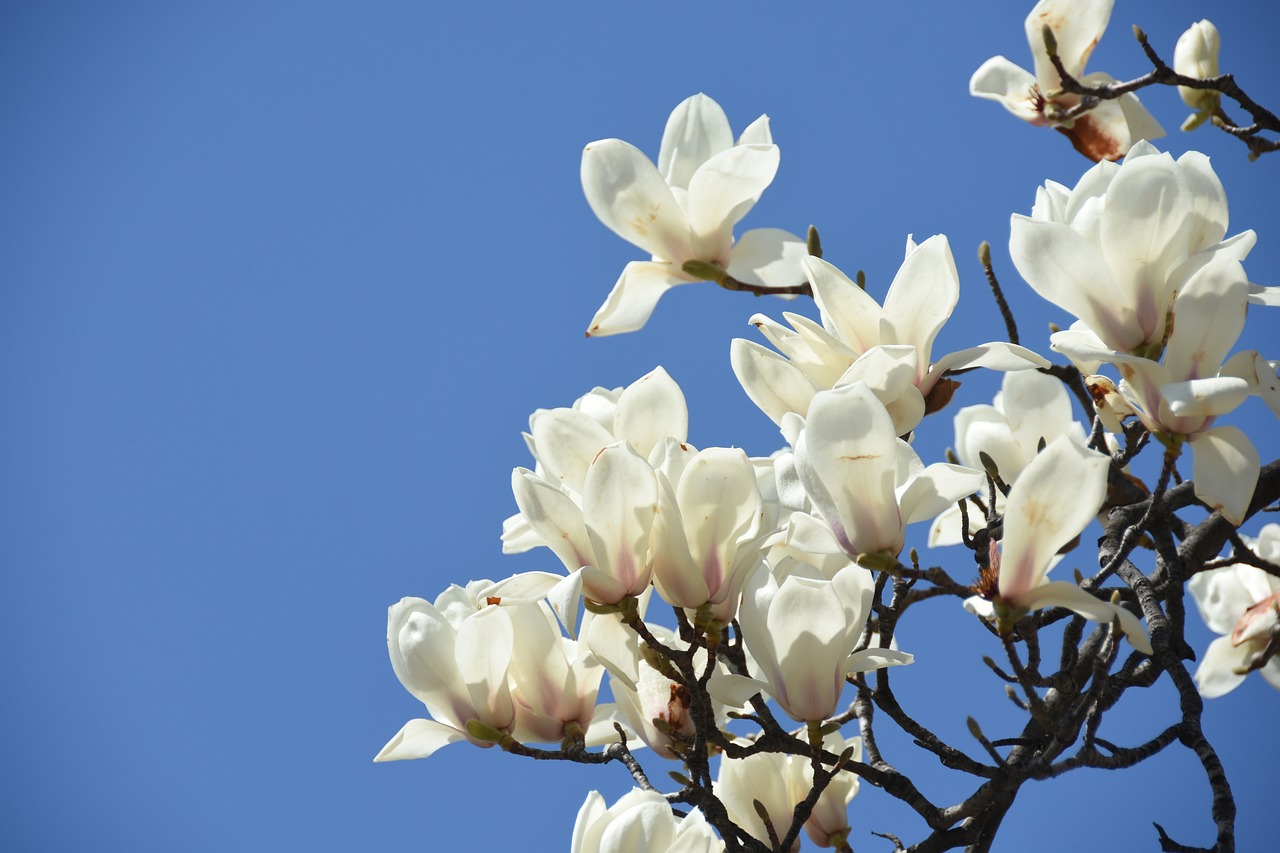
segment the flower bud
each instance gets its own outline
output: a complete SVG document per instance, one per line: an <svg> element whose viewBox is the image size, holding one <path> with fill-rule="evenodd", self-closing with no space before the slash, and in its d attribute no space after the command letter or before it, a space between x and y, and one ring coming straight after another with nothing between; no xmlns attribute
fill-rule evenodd
<svg viewBox="0 0 1280 853"><path fill-rule="evenodd" d="M1179 74L1202 79L1216 77L1219 73L1218 59L1220 46L1220 37L1217 28L1206 18L1187 29L1179 38L1174 51L1174 69ZM1220 96L1218 92L1179 86L1178 91L1183 101L1198 112L1184 123L1183 130L1194 129L1216 111Z"/></svg>

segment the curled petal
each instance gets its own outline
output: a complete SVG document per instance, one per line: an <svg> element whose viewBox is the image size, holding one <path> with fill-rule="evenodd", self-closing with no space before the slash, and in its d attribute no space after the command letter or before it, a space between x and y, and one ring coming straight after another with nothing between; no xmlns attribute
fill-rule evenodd
<svg viewBox="0 0 1280 853"><path fill-rule="evenodd" d="M660 298L671 288L689 282L671 263L634 261L628 263L608 296L591 321L587 331L588 336L600 337L634 331L643 327L653 312Z"/></svg>
<svg viewBox="0 0 1280 853"><path fill-rule="evenodd" d="M1037 85L1035 76L1002 56L995 56L983 63L973 74L969 83L969 91L972 96L998 101L1010 112L1019 118L1029 122L1040 123L1044 121L1033 96Z"/></svg>

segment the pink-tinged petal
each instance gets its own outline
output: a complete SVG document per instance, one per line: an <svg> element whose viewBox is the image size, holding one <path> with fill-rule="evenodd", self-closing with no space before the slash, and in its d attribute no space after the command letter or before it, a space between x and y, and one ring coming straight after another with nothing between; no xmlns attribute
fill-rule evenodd
<svg viewBox="0 0 1280 853"><path fill-rule="evenodd" d="M584 412L574 409L558 408L538 411L531 417L531 432L544 477L553 484L566 487L574 494L580 495L589 465L602 448L618 440L594 418Z"/></svg>
<svg viewBox="0 0 1280 853"><path fill-rule="evenodd" d="M651 530L650 546L651 562L655 587L664 600L676 607L695 609L710 600L711 592L699 562L690 551L690 542L686 530L686 524L673 488L666 477L660 478L658 511Z"/></svg>
<svg viewBox="0 0 1280 853"><path fill-rule="evenodd" d="M658 443L669 436L684 443L688 432L688 413L686 400L681 389L663 368L659 366L627 387L619 397L615 418L614 436L629 441L639 454L647 457Z"/></svg>
<svg viewBox="0 0 1280 853"><path fill-rule="evenodd" d="M592 544L583 521L582 509L569 497L527 469L516 468L512 476L512 491L522 514L539 538L560 560L571 571L594 562L595 558Z"/></svg>
<svg viewBox="0 0 1280 853"><path fill-rule="evenodd" d="M1165 351L1164 363L1173 377L1191 379L1215 375L1243 330L1247 306L1248 284L1243 268L1238 261L1224 257L1214 259L1194 273L1181 289L1174 304L1175 320Z"/></svg>
<svg viewBox="0 0 1280 853"><path fill-rule="evenodd" d="M1148 655L1154 653L1149 638L1139 619L1129 611L1119 606L1098 599L1071 582L1060 581L1041 584L1017 599L1016 603L1031 610L1054 606L1063 607L1096 622L1109 623L1116 619L1132 646L1138 651Z"/></svg>
<svg viewBox="0 0 1280 853"><path fill-rule="evenodd" d="M780 159L779 148L774 145L748 145L733 147L712 157L699 168L690 181L688 199L688 218L697 259L726 264L732 244L732 228L754 205L776 175Z"/></svg>
<svg viewBox="0 0 1280 853"><path fill-rule="evenodd" d="M1036 75L1045 91L1060 87L1061 80L1048 57L1043 31L1046 26L1055 34L1058 54L1067 72L1073 76L1079 77L1096 45L1104 33L1110 18L1114 0L1041 0L1030 12L1024 23L1025 32L1035 61Z"/></svg>
<svg viewBox="0 0 1280 853"><path fill-rule="evenodd" d="M380 751L374 759L375 762L381 762L410 759L426 758L442 747L467 739L466 734L456 729L429 719L413 719L406 723L402 728Z"/></svg>
<svg viewBox="0 0 1280 853"><path fill-rule="evenodd" d="M880 321L883 311L880 305L860 287L829 262L815 257L809 257L804 260L805 272L810 283L826 329L837 336L857 353L861 353L880 343Z"/></svg>
<svg viewBox="0 0 1280 853"><path fill-rule="evenodd" d="M1256 448L1242 431L1232 426L1220 426L1191 438L1193 457L1193 474L1196 496L1221 514L1234 525L1242 524L1255 489L1260 470L1260 459Z"/></svg>
<svg viewBox="0 0 1280 853"><path fill-rule="evenodd" d="M800 237L782 229L765 228L749 230L740 236L729 255L727 271L734 278L747 283L770 287L789 287L803 284L805 279L803 261L808 255L807 244Z"/></svg>
<svg viewBox="0 0 1280 853"><path fill-rule="evenodd" d="M671 288L689 281L670 263L633 261L627 264L612 290L592 319L587 331L587 337L600 337L634 331L643 327L653 312L660 298Z"/></svg>
<svg viewBox="0 0 1280 853"><path fill-rule="evenodd" d="M742 339L734 339L731 345L731 364L734 372L747 395L765 414L779 425L786 414L792 412L803 415L817 390L813 382L786 359L758 344Z"/></svg>
<svg viewBox="0 0 1280 853"><path fill-rule="evenodd" d="M959 278L946 235L935 235L924 241L904 260L886 294L880 324L880 343L912 345L918 349L920 366L926 367L930 362L934 339L953 311L959 298Z"/></svg>
<svg viewBox="0 0 1280 853"><path fill-rule="evenodd" d="M978 491L986 480L982 471L946 463L936 463L929 466L912 480L899 498L900 511L904 524L911 524L932 518L961 499Z"/></svg>
<svg viewBox="0 0 1280 853"><path fill-rule="evenodd" d="M688 98L676 107L670 115L664 129L657 166L659 172L670 186L687 188L695 171L711 157L733 146L734 142L728 118L718 103L702 92Z"/></svg>
<svg viewBox="0 0 1280 853"><path fill-rule="evenodd" d="M1169 273L1187 256L1187 240L1196 224L1187 180L1171 157L1166 153L1128 161L1117 173L1110 186L1099 232L1103 252L1113 273L1122 300L1135 311L1135 322L1141 328L1144 342L1158 341L1164 328L1165 317L1175 283L1169 279Z"/></svg>
<svg viewBox="0 0 1280 853"><path fill-rule="evenodd" d="M583 517L596 554L595 568L609 574L631 595L639 595L649 584L650 571L646 562L649 536L658 504L656 475L645 459L624 442L609 446L600 453L588 471L584 493Z"/></svg>
<svg viewBox="0 0 1280 853"><path fill-rule="evenodd" d="M505 729L513 723L515 710L509 691L508 674L514 642L514 635L509 608L486 607L463 621L456 633L455 654L459 669L478 719L498 729ZM531 607L534 605L516 605L520 607Z"/></svg>
<svg viewBox="0 0 1280 853"><path fill-rule="evenodd" d="M886 550L896 554L903 544L903 527L894 490L897 465L897 440L891 417L869 387L860 383L816 394L809 408L806 426L795 451L799 475L811 499L833 529L838 543L852 556Z"/></svg>
<svg viewBox="0 0 1280 853"><path fill-rule="evenodd" d="M1041 583L1054 555L1094 519L1105 498L1110 459L1075 443L1064 435L1056 439L1025 468L1011 488L1004 510L1002 553L999 580L1000 596L1016 602ZM1063 483L1073 484L1069 490L1063 490Z"/></svg>
<svg viewBox="0 0 1280 853"><path fill-rule="evenodd" d="M681 478L676 492L692 557L708 581L720 580L730 571L739 541L750 533L759 520L761 511L761 500L753 468L745 453L737 448L709 448L699 453L689 464Z"/></svg>
<svg viewBox="0 0 1280 853"><path fill-rule="evenodd" d="M690 235L688 220L663 177L649 159L635 147L621 140L607 139L591 143L584 149L581 166L581 180L588 203L601 222L620 237L661 259L679 262L689 259Z"/></svg>
<svg viewBox="0 0 1280 853"><path fill-rule="evenodd" d="M783 581L769 605L764 623L777 653L776 668L768 672L775 698L788 714L797 720L822 720L833 714L845 682L841 666L848 653L842 641L849 640L850 627L840 600L833 592L831 582L793 575ZM757 658L762 667L768 668L764 660Z"/></svg>
<svg viewBox="0 0 1280 853"><path fill-rule="evenodd" d="M987 60L974 72L969 83L969 91L972 96L997 101L1018 118L1035 123L1044 123L1043 117L1037 108L1034 93L1036 82L1034 75L1002 56L996 56Z"/></svg>
<svg viewBox="0 0 1280 853"><path fill-rule="evenodd" d="M1219 637L1209 644L1194 675L1195 680L1202 696L1206 698L1216 698L1231 692L1245 680L1245 675L1235 673L1235 668L1246 666L1251 655L1252 648L1234 646L1228 637Z"/></svg>
<svg viewBox="0 0 1280 853"><path fill-rule="evenodd" d="M1127 352L1144 342L1144 334L1135 321L1132 308L1124 297L1118 299L1111 269L1097 247L1066 224L1036 221L1014 213L1011 219L1010 255L1019 273L1039 295L1080 319L1107 344Z"/></svg>

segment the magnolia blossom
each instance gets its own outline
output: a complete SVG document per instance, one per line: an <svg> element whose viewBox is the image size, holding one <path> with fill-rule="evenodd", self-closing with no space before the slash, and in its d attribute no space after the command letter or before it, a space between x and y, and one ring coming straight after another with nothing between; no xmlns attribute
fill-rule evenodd
<svg viewBox="0 0 1280 853"><path fill-rule="evenodd" d="M683 818L677 817L661 793L636 788L622 797L612 807L607 807L602 796L596 790L589 793L577 816L574 827L570 853L717 853L724 850L724 844L715 834L698 809L694 808Z"/></svg>
<svg viewBox="0 0 1280 853"><path fill-rule="evenodd" d="M581 178L586 198L596 216L617 235L653 255L651 261L630 261L588 328L588 337L635 331L644 325L662 295L672 287L704 278L684 271L686 262L696 261L715 266L739 281L766 287L797 285L800 281L799 260L807 253L804 240L779 228L747 231L735 245L733 229L773 180L779 164L779 148L772 143L767 117L762 116L745 130L735 146L724 110L708 96L699 93L680 104L667 120L657 166L635 147L617 138L591 142L583 151Z"/></svg>
<svg viewBox="0 0 1280 853"><path fill-rule="evenodd" d="M1165 132L1132 92L1114 100L1102 100L1096 107L1071 121L1058 122L1052 114L1079 104L1080 96L1061 92L1061 78L1053 64L1043 35L1046 27L1051 31L1065 71L1088 87L1116 82L1110 75L1100 72L1083 74L1087 60L1107 27L1114 0L1040 0L1025 20L1025 30L1034 60L1034 75L1001 56L990 58L974 73L969 83L971 95L998 101L1014 115L1034 125L1054 127L1068 137L1077 150L1094 161L1120 159L1137 140L1159 138Z"/></svg>
<svg viewBox="0 0 1280 853"><path fill-rule="evenodd" d="M688 435L688 413L684 394L661 365L623 389L595 389L575 401L572 407L536 410L530 417L530 427L524 438L535 461L532 474L549 486L562 492L580 506L588 469L604 447L625 440L642 456L649 458L664 440L670 438L683 445ZM503 522L503 553L521 553L544 543L521 512Z"/></svg>
<svg viewBox="0 0 1280 853"><path fill-rule="evenodd" d="M1257 668L1269 684L1280 690L1280 658L1271 657L1280 641L1280 578L1245 563L1237 563L1197 574L1187 583L1206 626L1222 636L1210 643L1194 676L1201 694L1208 698L1219 697L1235 689L1253 669ZM1280 523L1263 527L1256 541L1241 536L1258 556L1273 563L1280 561Z"/></svg>
<svg viewBox="0 0 1280 853"><path fill-rule="evenodd" d="M816 508L832 529L835 540L848 556L885 555L895 559L904 546L906 524L931 519L952 503L979 490L984 478L980 471L940 462L926 468L909 446L895 436L892 421L883 405L865 384L859 383L816 394L795 443L796 465L801 482Z"/></svg>
<svg viewBox="0 0 1280 853"><path fill-rule="evenodd" d="M1002 480L1012 485L1038 453L1041 441L1048 443L1065 434L1078 444L1085 445L1086 435L1082 425L1073 419L1072 403L1064 384L1054 377L1034 371L1018 371L1005 374L1001 389L990 405L966 406L954 418L955 446L956 454L962 464L972 468L983 468L980 453L985 453L995 464ZM934 521L929 536L929 546L959 544L962 537L961 509L954 504L947 507ZM970 531L985 528L986 520L982 513L972 510L967 513ZM978 491L984 502L989 498L985 480Z"/></svg>
<svg viewBox="0 0 1280 853"><path fill-rule="evenodd" d="M723 624L731 620L736 610L740 588L747 575L763 563L760 541L767 530L761 530L763 504L752 463L740 449L710 448L681 460L680 471L672 477L660 475L659 509L652 530L651 555L654 583L659 594L672 605L695 610L703 605L711 605L711 615ZM673 458L689 455L673 450Z"/></svg>
<svg viewBox="0 0 1280 853"><path fill-rule="evenodd" d="M649 585L652 573L648 543L658 504L658 482L652 467L626 442L617 442L602 449L588 468L584 479L581 505L528 469L516 468L512 475L512 488L522 515L541 541L557 556L569 571L580 575L584 594L592 601L609 605L641 594Z"/></svg>
<svg viewBox="0 0 1280 853"><path fill-rule="evenodd" d="M474 720L497 731L510 733L516 721L516 707L511 695L508 678L515 634L507 609L492 605L479 605L474 598L478 589L490 583L482 580L464 589L455 585L440 595L433 604L419 598L405 598L388 609L387 643L393 670L404 687L424 704L433 719L411 719L380 751L374 761L425 758L443 746L465 739L483 748L494 745L468 735L467 723Z"/></svg>
<svg viewBox="0 0 1280 853"><path fill-rule="evenodd" d="M791 824L795 806L806 798L813 788L812 764L807 757L760 751L741 759L722 758L717 782L718 794L734 823L762 842L769 843L768 831L755 806L757 802L763 806L778 836L783 836ZM803 828L818 847L839 846L849 833L848 807L859 787L858 776L846 771L837 774L822 792ZM823 737L823 748L837 755L851 749L851 760L861 760L861 738L855 736L846 738L836 731ZM801 841L797 838L790 850L799 850ZM739 741L744 745L750 745L751 741Z"/></svg>
<svg viewBox="0 0 1280 853"><path fill-rule="evenodd" d="M1249 288L1239 261L1216 255L1195 271L1183 285L1172 310L1175 321L1163 352L1163 361L1107 351L1096 337L1084 330L1055 334L1052 345L1078 364L1089 365L1103 359L1114 364L1124 378L1118 387L1103 375L1086 378L1107 426L1118 431L1118 418L1135 413L1149 431L1189 442L1193 451L1193 476L1197 496L1236 524L1242 523L1260 471L1260 458L1250 439L1238 427L1215 424L1216 418L1235 409L1251 394L1263 393L1256 380L1254 352L1243 353L1224 364L1224 358L1243 330Z"/></svg>
<svg viewBox="0 0 1280 853"><path fill-rule="evenodd" d="M1010 254L1018 271L1039 295L1074 315L1086 329L1116 352L1157 356L1167 334L1166 322L1175 295L1197 271L1217 257L1243 261L1256 241L1254 231L1244 231L1224 242L1228 221L1227 197L1205 154L1189 151L1176 160L1144 142L1132 148L1122 165L1100 163L1088 170L1072 190L1051 181L1040 188L1030 217L1014 214L1011 220Z"/></svg>
<svg viewBox="0 0 1280 853"><path fill-rule="evenodd" d="M1219 73L1220 33L1211 21L1204 19L1194 24L1179 37L1174 52L1174 70L1184 76L1205 79L1217 77ZM1179 86L1178 91L1183 101L1196 111L1183 122L1182 129L1188 131L1195 129L1218 112L1220 95L1217 91Z"/></svg>
<svg viewBox="0 0 1280 853"><path fill-rule="evenodd" d="M1151 655L1151 644L1138 618L1122 607L1094 597L1075 583L1064 581L1048 582L1046 575L1060 549L1081 533L1097 514L1106 496L1109 458L1081 446L1066 436L1059 436L1025 468L1007 496L1003 517L1003 535L998 552L992 547L992 567L996 573L994 589L983 590L986 598L970 598L965 605L973 612L1009 626L1028 611L1058 605L1094 621L1111 622L1115 618L1135 649Z"/></svg>
<svg viewBox="0 0 1280 853"><path fill-rule="evenodd" d="M734 675L713 676L707 687L717 699L731 706L741 706L751 695L762 691L775 699L788 715L799 721L819 721L831 716L839 702L847 674L912 662L914 656L891 649L875 648L854 651L870 613L874 582L869 571L851 564L830 580L815 572L794 572L779 582L768 569L757 570L747 582L738 614L744 640L763 678Z"/></svg>
<svg viewBox="0 0 1280 853"><path fill-rule="evenodd" d="M883 307L833 265L813 256L803 262L821 314L822 325L798 314L785 313L789 328L758 314L750 320L782 354L739 338L732 341L731 360L735 373L750 399L778 425L788 413L805 414L816 392L859 382L867 384L890 412L896 435L905 435L917 426L927 411L944 406L946 394L934 395L947 370L975 367L1009 370L1049 366L1047 361L1024 347L1003 343L989 343L956 352L933 361L932 344L959 301L959 278L946 236L937 234L918 245L908 237L906 256L885 297Z"/></svg>

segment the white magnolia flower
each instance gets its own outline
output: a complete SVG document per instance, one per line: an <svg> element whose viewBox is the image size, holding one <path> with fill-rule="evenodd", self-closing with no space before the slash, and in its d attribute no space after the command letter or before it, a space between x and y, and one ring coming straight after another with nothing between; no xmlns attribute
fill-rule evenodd
<svg viewBox="0 0 1280 853"><path fill-rule="evenodd" d="M1079 103L1080 97L1061 92L1061 78L1051 61L1043 33L1046 26L1053 32L1059 56L1067 73L1089 87L1115 82L1113 77L1101 72L1083 74L1087 60L1107 27L1114 0L1040 0L1025 19L1025 30L1034 60L1034 75L1001 56L990 58L974 73L970 81L970 94L999 102L1012 114L1036 126L1052 126L1067 136L1078 151L1094 161L1120 159L1137 140L1160 138L1165 132L1132 92L1114 100L1104 100L1096 107L1068 123L1055 123L1050 114L1055 110L1069 108Z"/></svg>
<svg viewBox="0 0 1280 853"><path fill-rule="evenodd" d="M577 816L573 832L571 853L718 853L725 848L698 809L694 808L683 818L676 817L671 806L659 792L637 789L621 797L612 807L607 807L602 796L596 790L589 793Z"/></svg>
<svg viewBox="0 0 1280 853"><path fill-rule="evenodd" d="M1219 73L1220 34L1216 27L1206 18L1194 24L1179 37L1174 52L1174 70L1184 76L1205 79L1216 77ZM1188 131L1195 129L1211 117L1218 109L1221 94L1216 91L1179 86L1178 91L1183 101L1196 111L1183 122L1182 129Z"/></svg>
<svg viewBox="0 0 1280 853"><path fill-rule="evenodd" d="M1073 190L1051 181L1038 190L1031 217L1015 214L1011 218L1010 254L1019 273L1041 296L1069 312L1113 351L1157 356L1167 334L1166 322L1175 295L1197 271L1217 257L1243 261L1256 241L1254 231L1245 231L1224 241L1228 223L1227 197L1206 156L1189 151L1176 160L1144 142L1132 148L1122 165L1101 162L1086 172ZM1259 293L1251 297L1260 302L1270 298Z"/></svg>
<svg viewBox="0 0 1280 853"><path fill-rule="evenodd" d="M673 478L660 474L659 509L653 527L651 544L654 585L662 598L674 606L695 610L706 603L712 606L712 617L726 625L735 613L742 583L750 572L764 563L760 539L770 531L760 529L764 510L753 465L742 450L727 448L708 448L681 460L679 473Z"/></svg>
<svg viewBox="0 0 1280 853"><path fill-rule="evenodd" d="M763 806L778 837L783 836L791 825L795 806L807 798L813 788L812 764L807 757L760 751L741 759L722 758L717 782L718 794L733 821L758 840L769 843L768 831L755 807L757 801ZM846 771L836 775L823 791L804 825L805 832L818 847L835 847L846 840L849 830L848 807L859 787L858 776ZM846 737L837 732L832 732L823 737L823 748L837 756L852 748L851 760L861 761L861 737ZM801 842L798 837L790 850L799 851ZM752 741L742 740L740 744L748 747Z"/></svg>
<svg viewBox="0 0 1280 853"><path fill-rule="evenodd" d="M757 314L751 320L782 355L741 338L733 341L730 357L735 373L750 399L780 426L787 413L806 414L813 396L819 391L860 382L867 383L891 414L896 435L906 435L930 411L945 404L945 399L930 402L936 386L948 370L975 367L1009 370L1049 366L1045 359L1022 347L1005 343L989 343L933 359L932 344L959 301L959 279L946 236L937 234L918 245L908 237L906 256L885 297L883 307L832 264L812 256L803 261L821 315L822 325L798 314L784 313L790 328Z"/></svg>
<svg viewBox="0 0 1280 853"><path fill-rule="evenodd" d="M1083 447L1066 436L1059 436L1027 466L1009 492L1003 512L1003 534L999 552L992 548L992 566L997 572L995 589L985 591L987 598L970 598L965 607L980 615L1009 626L1028 611L1059 605L1094 621L1110 622L1115 618L1135 649L1151 655L1151 644L1138 618L1124 608L1093 596L1071 581L1048 582L1046 575L1060 549L1077 536L1095 518L1106 496L1109 458Z"/></svg>
<svg viewBox="0 0 1280 853"><path fill-rule="evenodd" d="M607 445L591 462L584 476L581 505L533 472L520 468L513 470L512 488L522 515L544 545L551 549L570 572L580 574L583 594L590 600L604 604L615 604L624 598L638 596L649 587L652 571L649 553L650 534L658 506L658 479L652 467L625 441Z"/></svg>
<svg viewBox="0 0 1280 853"><path fill-rule="evenodd" d="M1209 645L1195 673L1195 679L1202 695L1208 698L1219 697L1235 689L1280 635L1280 578L1243 562L1196 574L1187 584L1206 625L1221 636ZM1242 537L1257 555L1273 563L1280 561L1280 524L1265 525L1256 541ZM1280 658L1272 657L1258 668L1263 678L1280 691Z"/></svg>
<svg viewBox="0 0 1280 853"><path fill-rule="evenodd" d="M1052 346L1085 367L1109 360L1124 377L1118 387L1102 376L1089 376L1086 381L1094 390L1106 425L1114 430L1118 418L1133 412L1152 433L1187 441L1192 449L1196 495L1237 525L1242 523L1260 472L1259 453L1245 433L1236 427L1216 424L1217 418L1235 409L1251 394L1266 394L1257 380L1255 352L1244 352L1224 363L1224 359L1243 329L1249 288L1239 261L1221 255L1212 257L1185 280L1173 306L1174 322L1160 362L1134 355L1111 352L1089 330L1079 329L1054 334Z"/></svg>
<svg viewBox="0 0 1280 853"><path fill-rule="evenodd" d="M536 464L532 473L550 487L557 489L581 506L587 471L603 448L619 441L627 441L638 454L653 461L655 451L665 452L664 441L669 438L681 444L686 442L688 431L688 411L684 395L677 383L660 366L623 389L594 389L574 402L572 407L536 410L530 417L530 430L523 436ZM503 522L503 553L520 553L544 544L522 513L517 513Z"/></svg>
<svg viewBox="0 0 1280 853"><path fill-rule="evenodd" d="M748 127L736 145L723 109L706 95L698 94L681 103L667 120L657 166L633 145L614 138L592 142L584 149L580 176L587 200L596 216L617 235L653 255L651 261L630 261L588 328L588 337L635 331L644 325L664 292L680 284L704 280L683 270L684 263L696 261L714 265L741 282L768 287L800 284L799 260L807 253L804 240L778 228L749 230L734 244L733 227L754 205L776 174L781 154L773 143L765 115Z"/></svg>
<svg viewBox="0 0 1280 853"><path fill-rule="evenodd" d="M411 719L381 750L374 761L425 758L443 746L465 739L485 748L494 744L476 739L467 734L467 723L474 720L500 732L511 733L517 714L509 686L508 675L514 640L514 630L506 608L478 603L474 598L479 587L491 585L483 580L464 589L455 585L440 595L434 604L418 598L405 598L389 608L387 643L393 669L404 687L424 704L433 719Z"/></svg>
<svg viewBox="0 0 1280 853"><path fill-rule="evenodd" d="M906 525L930 519L961 498L978 491L985 477L980 471L941 462L925 467L908 444L895 437L893 423L883 405L865 384L859 383L816 394L795 444L796 467L807 494L831 528L836 542L851 557L882 554L895 559L904 546Z"/></svg>
<svg viewBox="0 0 1280 853"><path fill-rule="evenodd" d="M733 674L712 677L707 688L723 703L738 708L759 691L774 698L787 714L799 721L821 721L832 715L839 701L848 674L913 662L913 655L877 647L854 651L870 613L874 582L869 571L851 564L828 580L815 571L795 571L779 582L769 570L759 569L747 580L738 616L745 642L763 677L759 679Z"/></svg>
<svg viewBox="0 0 1280 853"><path fill-rule="evenodd" d="M515 736L519 741L560 742L576 727L584 736L596 724L589 741L611 736L612 707L597 706L596 699L604 668L584 645L563 636L549 606L531 603L517 603L506 608L513 627L514 639L509 671L516 708Z"/></svg>
<svg viewBox="0 0 1280 853"><path fill-rule="evenodd" d="M1083 446L1087 438L1084 428L1073 418L1072 401L1063 383L1052 376L1029 370L1005 373L1001 389L990 404L963 407L954 418L955 450L961 464L978 470L983 467L979 453L986 453L995 464L1002 480L1011 485L1037 455L1041 440L1047 444L1063 434ZM929 533L929 546L960 544L962 537L962 520L959 506L949 505L935 520ZM967 514L970 531L985 528L986 520L982 513L972 509ZM979 490L980 497L987 502L988 496L985 480Z"/></svg>

